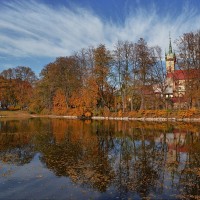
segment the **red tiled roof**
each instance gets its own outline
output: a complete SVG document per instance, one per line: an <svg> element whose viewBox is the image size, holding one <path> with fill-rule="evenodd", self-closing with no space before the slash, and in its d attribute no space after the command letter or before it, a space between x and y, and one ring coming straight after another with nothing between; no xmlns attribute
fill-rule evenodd
<svg viewBox="0 0 200 200"><path fill-rule="evenodd" d="M168 73L167 76L169 78L174 78L176 80L180 80L191 79L200 77L200 70L196 69L190 69L192 70L187 71L189 70L176 70L173 72Z"/></svg>

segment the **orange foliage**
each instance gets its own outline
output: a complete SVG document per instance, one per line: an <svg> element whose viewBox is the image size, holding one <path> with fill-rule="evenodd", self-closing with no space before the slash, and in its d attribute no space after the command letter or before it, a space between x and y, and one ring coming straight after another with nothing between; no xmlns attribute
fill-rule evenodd
<svg viewBox="0 0 200 200"><path fill-rule="evenodd" d="M110 116L110 112L109 108L105 106L103 109L103 116L105 117L109 117Z"/></svg>
<svg viewBox="0 0 200 200"><path fill-rule="evenodd" d="M58 89L55 94L55 95L53 99L53 111L55 114L62 115L66 114L67 109L66 102L66 96L65 96L63 91L60 89Z"/></svg>
<svg viewBox="0 0 200 200"><path fill-rule="evenodd" d="M178 111L177 116L180 118L187 118L199 116L199 111L196 109L190 109L188 110L182 110Z"/></svg>
<svg viewBox="0 0 200 200"><path fill-rule="evenodd" d="M92 113L88 111L87 111L84 113L85 117L91 117L92 115Z"/></svg>
<svg viewBox="0 0 200 200"><path fill-rule="evenodd" d="M31 85L28 81L23 81L16 79L14 82L15 91L14 92L15 95L19 105L22 107L25 106L27 106L32 96L33 90L32 86Z"/></svg>
<svg viewBox="0 0 200 200"><path fill-rule="evenodd" d="M80 108L76 111L79 111L79 113L76 113L80 115L80 111L82 116L86 110L92 111L91 110L96 107L98 97L97 92L98 92L98 88L94 80L92 79L88 79L85 87L82 88L78 91L80 92L75 92L73 93L71 98L70 99L70 103L73 107L78 108Z"/></svg>

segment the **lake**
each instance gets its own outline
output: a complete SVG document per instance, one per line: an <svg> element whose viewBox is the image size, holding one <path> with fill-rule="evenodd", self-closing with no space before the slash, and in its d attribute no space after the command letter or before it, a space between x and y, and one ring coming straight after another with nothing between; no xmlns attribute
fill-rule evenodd
<svg viewBox="0 0 200 200"><path fill-rule="evenodd" d="M119 121L87 121L59 119L37 119L23 119L17 120L5 119L1 119L0 124L0 199L110 199L200 199L200 124L192 123L154 123Z"/></svg>

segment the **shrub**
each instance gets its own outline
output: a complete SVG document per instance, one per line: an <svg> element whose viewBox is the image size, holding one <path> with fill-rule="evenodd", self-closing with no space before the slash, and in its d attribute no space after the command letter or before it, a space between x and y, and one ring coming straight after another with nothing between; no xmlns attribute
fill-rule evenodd
<svg viewBox="0 0 200 200"><path fill-rule="evenodd" d="M50 110L45 108L41 111L41 114L46 115L47 115L51 114Z"/></svg>
<svg viewBox="0 0 200 200"><path fill-rule="evenodd" d="M91 117L92 115L93 114L89 111L86 111L84 114L85 117Z"/></svg>
<svg viewBox="0 0 200 200"><path fill-rule="evenodd" d="M120 109L117 114L118 117L122 117L123 115L123 111Z"/></svg>
<svg viewBox="0 0 200 200"><path fill-rule="evenodd" d="M108 117L110 116L110 111L108 107L104 107L103 112L103 116Z"/></svg>
<svg viewBox="0 0 200 200"><path fill-rule="evenodd" d="M9 106L8 109L10 111L16 111L21 109L21 107L19 106Z"/></svg>

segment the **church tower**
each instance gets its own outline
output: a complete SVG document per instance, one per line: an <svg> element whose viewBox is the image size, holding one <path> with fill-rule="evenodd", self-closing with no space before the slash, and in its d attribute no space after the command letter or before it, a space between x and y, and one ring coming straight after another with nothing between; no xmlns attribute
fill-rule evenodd
<svg viewBox="0 0 200 200"><path fill-rule="evenodd" d="M169 36L169 49L168 53L165 53L166 66L166 70L167 74L169 73L173 73L175 69L176 56L174 52L173 54L171 42L171 38Z"/></svg>

